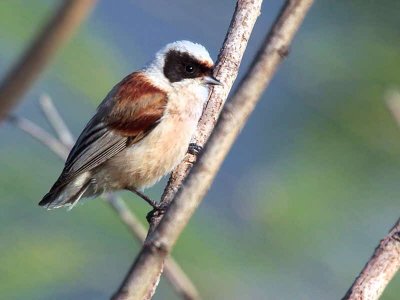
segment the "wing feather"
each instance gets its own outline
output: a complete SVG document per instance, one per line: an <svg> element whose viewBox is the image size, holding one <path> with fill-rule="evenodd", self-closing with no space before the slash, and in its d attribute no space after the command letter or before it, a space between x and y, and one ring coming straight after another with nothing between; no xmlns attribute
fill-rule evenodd
<svg viewBox="0 0 400 300"><path fill-rule="evenodd" d="M58 181L60 184L68 182L83 172L90 171L119 153L129 146L136 143L145 137L159 122L163 115L167 100L166 94L146 81L140 73L132 73L114 88L99 107L96 114L88 123L75 144L68 157L63 171Z"/></svg>

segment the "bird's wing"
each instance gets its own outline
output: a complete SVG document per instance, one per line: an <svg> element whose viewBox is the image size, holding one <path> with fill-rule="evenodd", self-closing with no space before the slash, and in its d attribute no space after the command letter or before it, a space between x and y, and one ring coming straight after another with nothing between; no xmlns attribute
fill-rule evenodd
<svg viewBox="0 0 400 300"><path fill-rule="evenodd" d="M72 178L79 174L92 169L109 159L126 148L129 138L121 135L111 130L104 121L97 121L95 116L87 125L81 134L75 145L68 156L63 172L63 179Z"/></svg>
<svg viewBox="0 0 400 300"><path fill-rule="evenodd" d="M166 94L143 79L143 75L136 73L132 73L116 86L99 107L96 114L85 127L68 157L62 174L59 179L64 182L70 180L83 172L91 170L122 151L127 147L138 142L146 136L159 122L163 115L167 100Z"/></svg>

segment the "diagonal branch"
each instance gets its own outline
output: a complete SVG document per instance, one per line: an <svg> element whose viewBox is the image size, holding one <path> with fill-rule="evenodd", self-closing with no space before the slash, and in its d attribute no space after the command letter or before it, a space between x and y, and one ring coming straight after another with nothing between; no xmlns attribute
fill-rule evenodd
<svg viewBox="0 0 400 300"><path fill-rule="evenodd" d="M48 148L64 161L68 157L69 150L64 144L55 138L50 134L36 124L29 120L21 117L15 116L9 116L7 120L16 127L18 128L40 142Z"/></svg>
<svg viewBox="0 0 400 300"><path fill-rule="evenodd" d="M262 93L270 81L283 57L287 54L289 45L302 22L313 1L309 0L290 0L286 3L272 29L249 70L229 104L226 105L210 138L203 153L185 181L182 187L173 200L159 224L148 236L146 241L118 292L113 299L148 299L152 297L163 266L164 259L171 251L181 233L209 188L222 162L247 119L259 100Z"/></svg>
<svg viewBox="0 0 400 300"><path fill-rule="evenodd" d="M199 123L195 138L194 139L199 146L204 146L205 143L215 125L216 121L229 92L238 73L239 67L251 33L261 8L262 0L238 0L236 6L231 22L216 64L214 73L224 85L219 87L214 88L210 95L209 99ZM113 298L114 300L128 299L142 299L146 295L147 299L151 298L154 293L160 279L163 267L163 263L159 266L157 276L151 276L152 285L142 284L141 277L146 276L146 270L141 269L141 275L136 275L138 270L134 263ZM178 166L171 175L168 183L161 198L161 203L167 206L172 200L175 194L192 167L196 159L195 155L187 154L186 158ZM160 214L152 217L150 222L149 235L156 228L163 216Z"/></svg>
<svg viewBox="0 0 400 300"><path fill-rule="evenodd" d="M47 94L42 94L39 100L40 108L49 124L54 130L57 135L59 140L68 148L72 148L74 144L74 138L72 134L65 123L62 118L51 99Z"/></svg>
<svg viewBox="0 0 400 300"><path fill-rule="evenodd" d="M64 0L63 3L44 27L16 64L11 69L0 84L0 122L7 117L10 112L17 104L20 99L33 83L38 76L53 57L57 51L71 37L77 28L86 17L97 0Z"/></svg>
<svg viewBox="0 0 400 300"><path fill-rule="evenodd" d="M342 300L377 300L381 295L391 280L400 268L400 217L387 236L382 240L375 250L374 253L352 285Z"/></svg>
<svg viewBox="0 0 400 300"><path fill-rule="evenodd" d="M262 0L253 1L249 0L238 0L236 6L235 11L222 47L219 54L216 64L214 74L223 84L223 86L215 87L212 91L199 123L194 139L195 143L201 146L204 146L216 123L219 115L230 91L237 76L242 58L255 23L260 13ZM188 154L185 160L172 173L161 200L165 204L169 204L185 178L189 172L196 158L192 155ZM159 222L161 218L154 218L150 224L152 231Z"/></svg>
<svg viewBox="0 0 400 300"><path fill-rule="evenodd" d="M182 299L189 300L201 300L199 293L193 283L180 266L172 257L167 257L165 263L165 276L172 286L178 295L180 295ZM141 242L145 240L147 232L146 229L133 212L131 212L123 200L114 194L108 194L103 197L107 200L111 207L118 215L121 220L127 227L135 237L135 238Z"/></svg>
<svg viewBox="0 0 400 300"><path fill-rule="evenodd" d="M54 153L60 158L65 161L74 142L72 134L59 114L50 97L46 96L45 100L41 98L41 107L45 117L60 139L58 139L36 124L24 118L13 116L8 118L9 122L41 143ZM178 264L173 258L169 257L166 260L166 277L177 293L182 299L191 300L196 300L200 299L199 293L194 285ZM123 199L113 194L105 194L103 197L138 241L143 242L146 236L146 229L133 212L128 208Z"/></svg>
<svg viewBox="0 0 400 300"><path fill-rule="evenodd" d="M352 285L342 300L360 300L365 299L372 300L379 299L386 287L400 268L400 218L398 220L389 233L380 243L375 250L374 253ZM399 127L400 127L400 92L397 90L390 90L386 95L385 100L388 108Z"/></svg>
<svg viewBox="0 0 400 300"><path fill-rule="evenodd" d="M387 107L392 115L398 126L400 129L400 91L396 89L392 90L389 90L386 95L385 99Z"/></svg>

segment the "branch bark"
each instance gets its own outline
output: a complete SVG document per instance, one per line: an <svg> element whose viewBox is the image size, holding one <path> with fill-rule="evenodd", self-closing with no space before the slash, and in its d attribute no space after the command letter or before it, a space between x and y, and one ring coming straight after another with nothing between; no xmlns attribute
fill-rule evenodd
<svg viewBox="0 0 400 300"><path fill-rule="evenodd" d="M260 12L262 0L238 0L235 9L230 25L216 63L214 74L224 85L213 89L200 120L194 140L198 145L203 146L210 135L229 92L237 76L240 64L250 36L257 18ZM136 276L134 273L135 262L128 272L124 280L112 299L117 300L128 299L143 299L145 294L147 298L151 298L159 282L163 267L163 263L159 266L157 276L153 276L151 286L147 286L142 283L140 278L145 275ZM171 175L168 183L161 198L161 203L168 206L195 162L197 157L188 153L183 162L177 166ZM150 225L148 236L153 232L164 215L153 215ZM131 291L136 294L130 295ZM140 270L144 274L145 270Z"/></svg>
<svg viewBox="0 0 400 300"><path fill-rule="evenodd" d="M392 115L398 126L400 129L400 91L396 89L394 89L388 91L385 96L385 99L387 107Z"/></svg>
<svg viewBox="0 0 400 300"><path fill-rule="evenodd" d="M380 243L375 250L374 253L352 285L342 300L371 300L378 299L397 272L400 268L400 218L398 220L389 233ZM385 96L385 100L388 108L397 124L400 128L400 92L397 90L389 90Z"/></svg>
<svg viewBox="0 0 400 300"><path fill-rule="evenodd" d="M66 125L59 113L50 97L46 94L44 94L40 97L39 102L40 106L45 118L49 124L53 129L57 135L60 142L62 142L67 148L71 149L75 143L74 138L68 127Z"/></svg>
<svg viewBox="0 0 400 300"><path fill-rule="evenodd" d="M46 119L57 135L58 139L36 124L24 118L13 116L8 118L9 122L41 143L54 153L60 158L65 161L71 148L75 142L72 134L55 107L50 97L47 96L40 99L40 103L42 111ZM201 300L200 296L195 286L176 261L171 257L167 257L165 264L166 277L176 292L182 299L189 300ZM116 213L137 240L142 243L145 239L146 235L146 229L138 219L134 213L128 208L123 199L113 194L105 194L103 197L110 206Z"/></svg>
<svg viewBox="0 0 400 300"><path fill-rule="evenodd" d="M199 293L196 287L177 262L173 258L168 256L165 261L165 275L167 280L168 280L175 291L182 299L189 300L200 300L201 298ZM145 240L147 232L146 228L143 225L138 219L134 213L130 210L122 199L114 194L109 194L104 196L104 197L109 203L111 207L119 216L122 221L137 239L141 242Z"/></svg>
<svg viewBox="0 0 400 300"><path fill-rule="evenodd" d="M164 259L171 251L179 236L203 198L210 186L221 164L233 143L272 77L282 59L287 53L289 45L305 16L313 1L309 0L288 0L260 50L252 65L231 101L225 107L199 161L195 165L183 185L174 198L158 226L150 232L142 248L119 290L113 298L118 300L127 299L150 299L153 295L162 271ZM258 15L259 11L259 5L252 11ZM237 72L238 63L234 69L227 72ZM254 0L247 5L255 5ZM183 166L182 169L187 170L188 166ZM209 116L209 123L214 119ZM204 124L208 124L207 120L203 120ZM203 134L197 134L198 139ZM167 190L165 197L169 195ZM215 112L210 114L216 116ZM206 141L207 136L203 135Z"/></svg>
<svg viewBox="0 0 400 300"><path fill-rule="evenodd" d="M398 220L387 236L382 240L375 250L373 255L367 263L346 294L341 300L374 300L379 298L400 267L400 218Z"/></svg>
<svg viewBox="0 0 400 300"><path fill-rule="evenodd" d="M242 58L255 23L260 13L262 0L239 0L236 5L234 13L216 63L214 74L224 85L215 87L212 91L202 116L199 122L197 130L193 140L197 145L204 146L212 131L215 126L219 115L230 91L237 76ZM185 159L174 171L171 176L162 196L161 202L165 204L169 204L193 165L196 159L194 155L188 154ZM156 227L161 219L161 216L153 219L150 225L150 232Z"/></svg>
<svg viewBox="0 0 400 300"><path fill-rule="evenodd" d="M68 155L69 151L65 146L65 145L56 139L50 134L44 130L36 124L29 120L21 117L13 116L9 116L7 120L16 127L29 135L40 142L48 148L54 153L58 156L65 161Z"/></svg>
<svg viewBox="0 0 400 300"><path fill-rule="evenodd" d="M58 49L72 36L74 32L86 17L97 0L64 0L63 3L53 16L43 28L32 43L19 60L11 69L0 84L0 123L6 118L11 110L15 107L22 96L29 88L48 63L54 56Z"/></svg>

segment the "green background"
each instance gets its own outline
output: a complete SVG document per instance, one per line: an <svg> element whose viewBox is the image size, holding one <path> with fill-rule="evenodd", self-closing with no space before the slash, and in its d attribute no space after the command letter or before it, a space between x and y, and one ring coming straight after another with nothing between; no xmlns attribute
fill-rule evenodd
<svg viewBox="0 0 400 300"><path fill-rule="evenodd" d="M399 217L400 171L400 131L387 108L384 99L389 90L400 87L400 1L316 1L292 46L290 52L230 153L206 198L179 240L173 254L197 285L204 299L341 299L379 241ZM0 294L1 299L108 299L118 286L140 247L108 205L99 199L67 212L63 209L47 212L36 205L62 170L62 162L46 148L6 123L0 127ZM51 96L75 135L79 133L103 97L123 76L145 64L160 47L174 40L187 39L203 43L215 59L222 43L234 8L234 1L112 1L102 0L68 45L63 49L26 96L16 112L49 129L38 108L38 99L43 92ZM59 1L43 0L2 0L0 4L0 77L4 75L57 5ZM265 1L243 61L239 78L243 75L283 1ZM143 221L148 207L130 193L120 193ZM384 292L382 300L397 300L400 294L400 280L398 275ZM179 299L164 279L154 299ZM164 181L146 192L153 198L158 198L164 186Z"/></svg>

